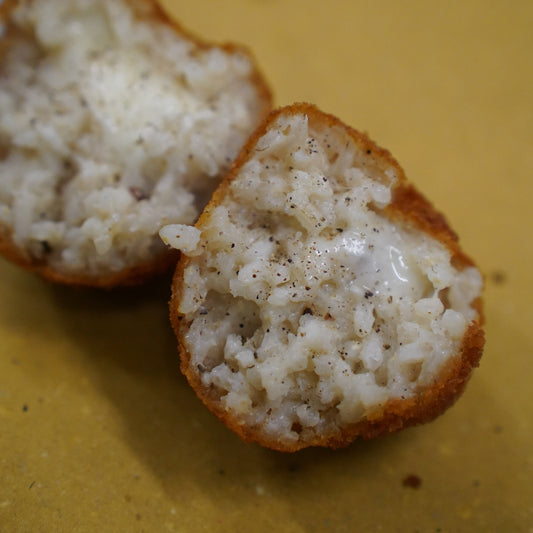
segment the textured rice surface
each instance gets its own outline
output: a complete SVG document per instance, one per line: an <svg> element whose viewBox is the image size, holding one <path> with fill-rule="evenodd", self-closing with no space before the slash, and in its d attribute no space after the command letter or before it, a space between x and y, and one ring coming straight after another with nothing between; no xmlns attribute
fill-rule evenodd
<svg viewBox="0 0 533 533"><path fill-rule="evenodd" d="M406 182L403 172L390 155L365 137L313 107L302 104L276 111L248 145L194 228L174 224L161 230L164 241L184 252L174 278L171 316L180 344L183 371L204 403L246 440L254 440L272 448L290 451L311 445L342 446L359 435L370 437L435 417L456 399L480 356L483 343L480 312L481 274L459 248L456 238L441 215Z"/></svg>
<svg viewBox="0 0 533 533"><path fill-rule="evenodd" d="M168 253L157 234L162 225L170 223L192 224L252 130L270 109L270 95L247 52L231 45L220 47L205 45L170 23L155 2L139 0L43 0L11 2L4 12L7 30L3 39L0 78L0 252L54 280L96 285L134 282L165 266Z"/></svg>

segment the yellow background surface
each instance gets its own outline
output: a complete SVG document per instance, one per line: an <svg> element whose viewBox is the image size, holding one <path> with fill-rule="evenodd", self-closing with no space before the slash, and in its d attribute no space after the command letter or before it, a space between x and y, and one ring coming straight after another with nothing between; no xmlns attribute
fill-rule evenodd
<svg viewBox="0 0 533 533"><path fill-rule="evenodd" d="M360 441L341 451L314 449L287 455L244 444L203 408L179 372L176 345L167 320L168 279L134 290L109 293L74 290L52 286L0 259L0 531L257 532L533 532L533 291L532 287L533 113L533 1L428 1L196 0L188 3L168 0L164 4L188 29L209 40L238 42L250 46L273 89L276 105L308 100L368 134L394 154L412 181L447 215L467 251L478 262L486 277L487 346L481 364L460 402L433 423L370 442ZM403 484L408 475L422 481L417 489Z"/></svg>

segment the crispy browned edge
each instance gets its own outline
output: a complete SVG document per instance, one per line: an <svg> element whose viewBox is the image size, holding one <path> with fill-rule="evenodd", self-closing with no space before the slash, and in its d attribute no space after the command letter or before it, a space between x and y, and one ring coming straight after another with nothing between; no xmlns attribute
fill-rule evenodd
<svg viewBox="0 0 533 533"><path fill-rule="evenodd" d="M150 260L118 271L96 276L87 274L75 274L62 271L47 264L46 260L40 260L33 257L13 242L10 228L0 225L0 254L15 264L40 276L49 281L67 285L103 288L111 288L121 286L139 285L158 275L168 272L175 264L179 255L175 250L166 250L154 257ZM184 28L175 20L170 18L160 5L157 0L140 0L143 3L127 1L131 4L135 14L139 18L152 19L154 23L161 23L172 28L176 33L192 42L201 50L207 50L213 48L219 48L230 54L238 53L246 56L250 61L253 67L250 79L256 89L263 106L258 120L263 119L272 108L272 94L252 52L246 47L232 43L214 44L200 38ZM18 4L20 0L6 0L0 7L0 22L7 22L7 30L5 35L0 41L0 59L9 44L9 13Z"/></svg>
<svg viewBox="0 0 533 533"><path fill-rule="evenodd" d="M462 393L473 369L478 366L484 345L483 320L481 300L474 302L480 318L471 324L465 333L459 352L435 379L433 385L421 391L413 398L392 400L360 422L347 426L343 430L333 434L319 436L310 441L298 441L292 444L267 439L253 427L247 425L224 410L215 396L203 386L199 377L190 364L191 355L184 344L184 336L189 326L177 310L183 289L183 273L190 260L184 255L178 263L173 279L170 312L171 321L178 340L182 371L200 399L215 415L246 442L256 442L266 447L280 451L291 452L310 446L338 448L346 446L359 437L368 439L432 420L449 408ZM212 210L219 205L226 194L231 181L235 179L243 165L253 153L255 144L280 114L304 114L316 121L321 121L328 127L340 127L365 151L370 150L370 157L377 158L396 169L398 176L398 182L393 191L393 199L386 212L391 219L421 230L441 241L451 251L453 264L460 270L475 263L459 248L458 237L451 229L443 215L438 212L424 196L408 183L403 170L388 151L378 146L365 135L343 124L337 117L322 112L312 104L299 103L273 111L248 141L228 174L215 192L210 202L195 225L200 229L209 218Z"/></svg>

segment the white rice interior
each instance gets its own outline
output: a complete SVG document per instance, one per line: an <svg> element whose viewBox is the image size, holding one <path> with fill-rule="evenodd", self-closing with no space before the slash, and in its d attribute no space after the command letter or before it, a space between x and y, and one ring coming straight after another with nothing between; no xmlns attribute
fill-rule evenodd
<svg viewBox="0 0 533 533"><path fill-rule="evenodd" d="M397 179L395 170L375 161L372 154L363 153L341 128L324 128L302 116L281 116L259 142L222 201L201 228L202 232L184 232L175 227L181 239L178 244L191 259L184 273L184 288L178 309L190 324L184 342L192 357L190 363L206 388L214 390L224 408L240 421L260 429L266 437L288 443L328 433L367 416L393 398L408 398L420 387L430 386L441 368L457 353L468 323L478 317L471 302L480 295L482 279L475 267L457 271L450 263L450 251L426 234L394 225L382 214L391 197L391 187ZM166 240L172 244L172 227L166 230Z"/></svg>
<svg viewBox="0 0 533 533"><path fill-rule="evenodd" d="M133 13L151 13L149 2L113 0L44 0L20 3L11 17L9 35L10 45L0 67L0 224L9 230L16 245L65 272L100 275L144 262L165 249L156 232L167 223L193 223L212 191L262 114L264 104L251 80L253 69L249 58L240 52L230 53L218 48L201 48L162 23Z"/></svg>

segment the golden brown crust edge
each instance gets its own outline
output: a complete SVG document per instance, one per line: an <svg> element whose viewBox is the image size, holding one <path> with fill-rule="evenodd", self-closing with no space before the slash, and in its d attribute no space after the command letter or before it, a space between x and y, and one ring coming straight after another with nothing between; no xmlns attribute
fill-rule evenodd
<svg viewBox="0 0 533 533"><path fill-rule="evenodd" d="M175 250L164 251L149 261L115 272L110 272L104 275L94 276L80 274L66 273L52 267L45 262L32 257L14 244L9 235L3 233L0 225L0 254L6 259L20 267L48 281L60 284L78 287L89 287L107 289L118 287L134 286L142 284L155 277L169 272L176 263L179 257L179 252Z"/></svg>
<svg viewBox="0 0 533 533"><path fill-rule="evenodd" d="M65 285L105 288L139 285L156 276L169 272L176 263L179 254L171 250L165 250L149 261L129 267L117 272L111 272L97 276L80 273L69 273L48 265L45 260L39 260L30 256L26 251L20 248L13 242L10 229L0 223L0 255L17 265L49 281ZM217 44L206 41L187 30L178 22L167 14L157 0L141 0L146 8L141 10L138 2L129 2L138 18L150 18L155 22L162 23L172 28L176 33L192 42L201 49L219 48L228 53L240 53L248 57L252 66L251 81L255 87L262 104L260 118L264 118L272 108L272 93L261 72L254 56L250 50L244 46L231 43ZM18 5L20 0L6 0L0 7L0 23L7 23L6 31L0 40L0 61L9 44L9 14Z"/></svg>
<svg viewBox="0 0 533 533"><path fill-rule="evenodd" d="M436 377L433 385L421 391L415 397L402 400L391 400L371 416L336 433L318 437L310 441L297 441L292 444L267 439L252 427L247 426L221 408L219 403L202 384L198 376L190 366L191 355L186 348L183 338L189 324L180 324L184 319L177 310L177 304L181 298L183 273L190 260L183 255L174 274L170 307L170 319L177 337L182 371L199 398L224 424L235 432L246 442L255 442L265 447L284 452L293 452L311 446L338 448L349 445L358 437L368 439L394 432L406 427L428 422L446 411L461 396L474 368L478 366L484 346L482 303L480 298L473 303L480 317L470 325L465 333L459 352ZM256 143L280 114L290 113L295 114L304 113L331 126L341 127L358 145L393 166L398 174L398 181L393 191L393 199L385 213L392 219L396 219L423 231L440 241L451 251L453 265L460 270L473 265L473 261L460 249L457 237L442 214L435 209L430 202L407 181L403 170L388 151L379 147L365 135L345 125L335 116L321 112L311 104L300 103L273 111L251 137L225 178L218 188L196 224L200 229L210 216L210 212L221 203L231 183L247 160Z"/></svg>

